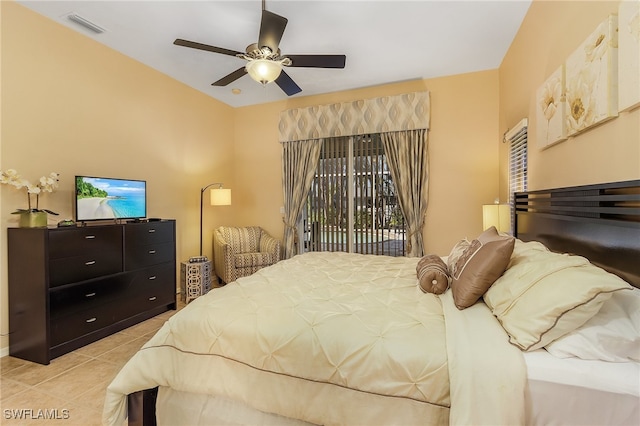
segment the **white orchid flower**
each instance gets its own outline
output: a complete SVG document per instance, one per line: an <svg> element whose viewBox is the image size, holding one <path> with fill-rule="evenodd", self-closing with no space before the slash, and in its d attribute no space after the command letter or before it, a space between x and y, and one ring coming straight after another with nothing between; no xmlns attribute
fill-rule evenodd
<svg viewBox="0 0 640 426"><path fill-rule="evenodd" d="M25 187L27 189L28 209L19 209L13 213L32 212L36 212L43 211L54 215L58 214L47 209L39 210L39 195L44 192L53 192L58 186L58 178L59 174L55 172L51 172L48 176L41 177L36 185L31 184L30 182L22 178L15 169L8 169L4 171L0 170L0 183L13 186L18 189ZM32 206L31 194L36 195L35 210Z"/></svg>

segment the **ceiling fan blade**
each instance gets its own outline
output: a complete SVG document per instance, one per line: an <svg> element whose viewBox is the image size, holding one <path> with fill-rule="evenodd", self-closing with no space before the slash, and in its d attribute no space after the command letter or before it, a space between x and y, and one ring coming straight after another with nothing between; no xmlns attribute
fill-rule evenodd
<svg viewBox="0 0 640 426"><path fill-rule="evenodd" d="M292 61L291 67L304 67L327 68L344 68L346 61L346 55L284 55Z"/></svg>
<svg viewBox="0 0 640 426"><path fill-rule="evenodd" d="M302 91L302 90L291 78L283 69L279 76L275 81L276 84L289 96L291 96Z"/></svg>
<svg viewBox="0 0 640 426"><path fill-rule="evenodd" d="M273 53L277 52L280 41L285 30L288 20L283 17L263 9L258 43L258 47L261 48L267 46Z"/></svg>
<svg viewBox="0 0 640 426"><path fill-rule="evenodd" d="M176 39L173 44L177 45L207 51L233 56L237 56L238 54L242 54L242 52L235 51L218 47L208 45L196 42L186 40L182 39Z"/></svg>
<svg viewBox="0 0 640 426"><path fill-rule="evenodd" d="M246 68L244 66L240 68L220 79L212 84L212 86L225 86L238 79L246 74L247 74Z"/></svg>

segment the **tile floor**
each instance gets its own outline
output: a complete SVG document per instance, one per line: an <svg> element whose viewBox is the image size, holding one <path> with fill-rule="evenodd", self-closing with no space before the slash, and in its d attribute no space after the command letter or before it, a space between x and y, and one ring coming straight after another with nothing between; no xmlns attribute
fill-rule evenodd
<svg viewBox="0 0 640 426"><path fill-rule="evenodd" d="M46 366L7 356L0 359L0 425L43 425L56 424L68 426L80 426L101 425L101 417L106 387L124 364L162 325L167 319L177 312L172 310L164 313L53 360ZM178 310L185 305L179 301ZM15 418L22 413L23 419Z"/></svg>

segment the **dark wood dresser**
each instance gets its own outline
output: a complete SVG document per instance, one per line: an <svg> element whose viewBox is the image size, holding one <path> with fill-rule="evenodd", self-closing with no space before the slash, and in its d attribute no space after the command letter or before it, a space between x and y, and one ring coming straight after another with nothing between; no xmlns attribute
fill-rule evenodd
<svg viewBox="0 0 640 426"><path fill-rule="evenodd" d="M48 365L50 360L171 309L176 309L176 256L174 219L161 221L59 228L8 228L9 325L10 356Z"/></svg>

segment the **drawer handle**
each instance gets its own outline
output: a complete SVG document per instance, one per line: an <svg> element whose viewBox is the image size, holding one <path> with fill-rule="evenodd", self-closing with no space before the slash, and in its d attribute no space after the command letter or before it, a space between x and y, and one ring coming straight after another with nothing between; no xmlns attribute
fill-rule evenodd
<svg viewBox="0 0 640 426"><path fill-rule="evenodd" d="M154 280L158 277L154 276L151 276L147 279L152 280Z"/></svg>
<svg viewBox="0 0 640 426"><path fill-rule="evenodd" d="M151 297L147 300L152 301L154 301L158 298L154 296Z"/></svg>
<svg viewBox="0 0 640 426"><path fill-rule="evenodd" d="M156 250L149 250L149 254L155 254L156 252Z"/></svg>
<svg viewBox="0 0 640 426"><path fill-rule="evenodd" d="M151 233L155 233L156 230L154 229L149 229L148 232Z"/></svg>
<svg viewBox="0 0 640 426"><path fill-rule="evenodd" d="M95 322L97 318L95 317L91 318L90 318L86 320L86 323L90 323Z"/></svg>
<svg viewBox="0 0 640 426"><path fill-rule="evenodd" d="M88 235L84 237L86 238L84 239L95 239L95 235Z"/></svg>
<svg viewBox="0 0 640 426"><path fill-rule="evenodd" d="M97 294L94 292L90 293L89 293L85 295L85 297L89 298L92 297L93 297Z"/></svg>
<svg viewBox="0 0 640 426"><path fill-rule="evenodd" d="M93 265L97 262L94 260L89 261L85 262L85 265L89 266L92 265Z"/></svg>

